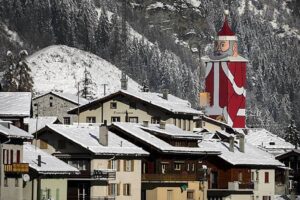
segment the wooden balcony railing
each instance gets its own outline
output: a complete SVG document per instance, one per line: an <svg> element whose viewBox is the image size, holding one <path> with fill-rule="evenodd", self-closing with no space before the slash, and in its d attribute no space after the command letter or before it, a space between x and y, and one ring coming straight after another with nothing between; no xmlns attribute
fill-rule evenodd
<svg viewBox="0 0 300 200"><path fill-rule="evenodd" d="M254 183L252 182L248 183L239 183L239 189L254 189Z"/></svg>
<svg viewBox="0 0 300 200"><path fill-rule="evenodd" d="M164 181L168 182L173 181L198 181L203 180L200 175L196 174L142 174L142 181Z"/></svg>
<svg viewBox="0 0 300 200"><path fill-rule="evenodd" d="M12 173L16 174L18 173L20 174L25 173L29 173L29 164L27 163L15 163L11 164L4 164L4 172L7 173Z"/></svg>
<svg viewBox="0 0 300 200"><path fill-rule="evenodd" d="M115 180L116 178L116 170L108 169L97 169L99 170L94 170L91 175L92 178L99 180Z"/></svg>
<svg viewBox="0 0 300 200"><path fill-rule="evenodd" d="M101 196L103 197L90 197L90 200L115 200L115 197L111 197L105 196L106 197Z"/></svg>

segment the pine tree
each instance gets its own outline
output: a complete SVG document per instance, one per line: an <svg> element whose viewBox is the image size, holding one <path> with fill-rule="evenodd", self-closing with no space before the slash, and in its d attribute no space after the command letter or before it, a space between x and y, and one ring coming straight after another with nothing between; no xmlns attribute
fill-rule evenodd
<svg viewBox="0 0 300 200"><path fill-rule="evenodd" d="M33 87L33 80L30 74L31 71L26 61L26 56L28 56L28 54L26 50L22 50L19 54L19 58L16 66L18 83L18 91L21 92L31 92Z"/></svg>
<svg viewBox="0 0 300 200"><path fill-rule="evenodd" d="M7 52L7 56L6 65L7 67L4 74L2 82L3 82L3 91L12 92L17 91L17 81L15 75L16 65L14 61L15 60L14 56L11 51L9 51Z"/></svg>
<svg viewBox="0 0 300 200"><path fill-rule="evenodd" d="M288 126L285 131L286 135L285 136L285 140L293 144L294 146L295 144L295 149L297 149L299 144L300 144L300 132L298 131L296 126L294 120L291 120L291 122Z"/></svg>
<svg viewBox="0 0 300 200"><path fill-rule="evenodd" d="M96 85L92 80L91 73L85 68L84 72L84 76L82 80L81 80L79 85L80 85L79 95L84 98L89 100L93 100L95 96L94 90L96 86Z"/></svg>
<svg viewBox="0 0 300 200"><path fill-rule="evenodd" d="M107 59L109 58L109 54L108 49L110 36L109 38L110 31L110 27L109 22L106 11L103 6L101 10L101 15L99 20L95 35L96 45L99 53L102 58Z"/></svg>

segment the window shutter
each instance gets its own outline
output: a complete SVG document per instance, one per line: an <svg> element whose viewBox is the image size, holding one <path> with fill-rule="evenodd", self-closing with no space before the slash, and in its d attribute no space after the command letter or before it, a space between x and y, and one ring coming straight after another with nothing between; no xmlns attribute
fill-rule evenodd
<svg viewBox="0 0 300 200"><path fill-rule="evenodd" d="M108 169L111 169L111 160L108 160Z"/></svg>
<svg viewBox="0 0 300 200"><path fill-rule="evenodd" d="M111 186L113 185L109 184L108 187L108 195L111 195Z"/></svg>
<svg viewBox="0 0 300 200"><path fill-rule="evenodd" d="M17 163L20 163L20 150L17 150Z"/></svg>
<svg viewBox="0 0 300 200"><path fill-rule="evenodd" d="M120 171L120 160L117 160L117 171Z"/></svg>
<svg viewBox="0 0 300 200"><path fill-rule="evenodd" d="M126 193L126 184L123 184L123 194L125 197Z"/></svg>
<svg viewBox="0 0 300 200"><path fill-rule="evenodd" d="M134 169L134 160L131 160L131 170L133 173Z"/></svg>
<svg viewBox="0 0 300 200"><path fill-rule="evenodd" d="M10 164L13 164L14 160L13 159L13 150L11 150L10 153Z"/></svg>
<svg viewBox="0 0 300 200"><path fill-rule="evenodd" d="M120 184L119 183L115 185L117 185L117 196L121 195L120 194Z"/></svg>
<svg viewBox="0 0 300 200"><path fill-rule="evenodd" d="M126 161L127 160L123 160L124 164L123 163L124 167L123 171L127 171L126 168L127 168Z"/></svg>
<svg viewBox="0 0 300 200"><path fill-rule="evenodd" d="M6 150L4 149L3 148L3 153L2 158L3 164L6 164L5 159L6 161L6 155L5 154Z"/></svg>

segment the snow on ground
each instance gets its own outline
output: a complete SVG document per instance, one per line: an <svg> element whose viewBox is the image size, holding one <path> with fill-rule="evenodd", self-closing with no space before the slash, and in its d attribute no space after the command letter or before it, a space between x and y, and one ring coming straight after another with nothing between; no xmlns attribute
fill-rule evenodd
<svg viewBox="0 0 300 200"><path fill-rule="evenodd" d="M27 60L32 71L31 73L33 77L35 93L43 93L49 91L56 90L68 93L75 94L77 93L77 84L84 76L85 67L91 73L92 79L96 86L95 92L97 97L103 96L103 84L108 84L106 88L106 94L113 92L121 88L120 77L121 79L121 72L117 67L103 59L93 54L77 49L62 45L53 45L39 51L27 58ZM129 77L128 87L133 90L138 90L139 85Z"/></svg>
<svg viewBox="0 0 300 200"><path fill-rule="evenodd" d="M186 0L186 2L190 4L194 7L196 7L196 8L200 6L201 2L200 0Z"/></svg>
<svg viewBox="0 0 300 200"><path fill-rule="evenodd" d="M4 29L4 30L8 36L10 41L16 42L17 43L21 46L23 46L23 41L22 41L17 33L11 30L4 24L0 24L0 27L1 25Z"/></svg>
<svg viewBox="0 0 300 200"><path fill-rule="evenodd" d="M176 9L174 6L160 2L156 2L156 3L151 4L145 9L148 10L153 10L158 8L165 9L172 11L175 11Z"/></svg>
<svg viewBox="0 0 300 200"><path fill-rule="evenodd" d="M240 1L240 6L238 7L238 11L239 15L243 15L245 10L245 0L240 0L239 3Z"/></svg>

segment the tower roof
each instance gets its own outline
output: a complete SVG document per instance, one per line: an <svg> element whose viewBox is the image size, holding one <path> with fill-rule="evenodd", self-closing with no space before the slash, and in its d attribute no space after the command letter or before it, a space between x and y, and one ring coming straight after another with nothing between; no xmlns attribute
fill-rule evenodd
<svg viewBox="0 0 300 200"><path fill-rule="evenodd" d="M228 15L225 15L225 19L223 25L223 26L219 32L218 31L218 36L234 36L235 34L231 29L228 23L227 16Z"/></svg>

